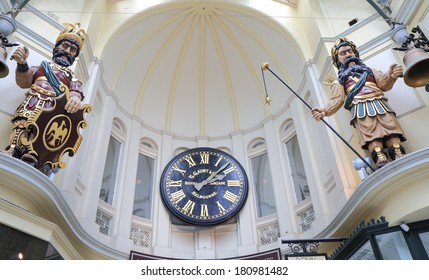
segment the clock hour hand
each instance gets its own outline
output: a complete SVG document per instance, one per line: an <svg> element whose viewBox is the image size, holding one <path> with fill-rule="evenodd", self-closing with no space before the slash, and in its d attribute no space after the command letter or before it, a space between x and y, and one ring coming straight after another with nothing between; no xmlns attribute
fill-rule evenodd
<svg viewBox="0 0 429 280"><path fill-rule="evenodd" d="M226 175L217 175L216 177L212 178L212 179L207 181L207 184L214 182L218 180L222 180Z"/></svg>
<svg viewBox="0 0 429 280"><path fill-rule="evenodd" d="M226 175L218 175L218 173L222 171L224 169L229 165L229 162L227 162L216 171L211 173L209 177L204 180L203 182L199 183L194 183L194 186L197 191L200 191L202 187L211 182L213 182L217 180L224 179L222 178ZM221 176L223 177L220 177Z"/></svg>
<svg viewBox="0 0 429 280"><path fill-rule="evenodd" d="M196 188L198 192L201 188L207 184L209 184L218 180L222 180L226 175L217 175L216 177L212 178L209 180L207 180L207 179L200 183L194 183L195 190Z"/></svg>
<svg viewBox="0 0 429 280"><path fill-rule="evenodd" d="M205 182L204 180L203 182L199 183L192 183L194 184L194 188L198 191L200 191L200 189L204 186Z"/></svg>

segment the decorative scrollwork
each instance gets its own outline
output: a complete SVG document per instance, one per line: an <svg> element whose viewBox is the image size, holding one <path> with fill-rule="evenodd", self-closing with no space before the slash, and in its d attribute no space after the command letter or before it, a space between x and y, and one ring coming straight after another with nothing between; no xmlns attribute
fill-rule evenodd
<svg viewBox="0 0 429 280"><path fill-rule="evenodd" d="M68 98L69 92L69 88L65 85L62 83L59 85L59 91L63 93L66 93L67 98Z"/></svg>
<svg viewBox="0 0 429 280"><path fill-rule="evenodd" d="M308 243L304 244L306 245L306 251L309 252L313 253L317 253L319 247L319 243L317 242L311 242L313 243Z"/></svg>
<svg viewBox="0 0 429 280"><path fill-rule="evenodd" d="M299 243L289 243L288 245L291 249L291 250L294 254L302 252L302 245Z"/></svg>
<svg viewBox="0 0 429 280"><path fill-rule="evenodd" d="M327 242L342 242L346 239L344 238L322 238L318 239L312 239L290 240L282 240L282 244L288 244L288 245L291 250L293 254L292 255L306 256L319 255L318 251L320 243Z"/></svg>
<svg viewBox="0 0 429 280"><path fill-rule="evenodd" d="M291 250L294 254L303 253L317 253L319 246L319 242L303 242L297 241L299 242L292 242L288 243L288 245L291 249Z"/></svg>
<svg viewBox="0 0 429 280"><path fill-rule="evenodd" d="M429 41L428 39L418 25L417 27L412 28L411 32L406 38L405 42L402 43L401 47L396 48L392 48L395 50L402 51L408 51L414 48L418 48L422 49L427 52L428 50L429 52Z"/></svg>

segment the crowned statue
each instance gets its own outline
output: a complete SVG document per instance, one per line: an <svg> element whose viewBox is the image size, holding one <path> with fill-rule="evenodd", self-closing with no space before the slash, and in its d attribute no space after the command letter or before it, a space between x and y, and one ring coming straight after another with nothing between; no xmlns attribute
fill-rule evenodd
<svg viewBox="0 0 429 280"><path fill-rule="evenodd" d="M70 68L82 49L86 36L85 31L80 27L80 23L73 24L65 23L65 28L57 37L52 54L52 61L44 61L38 66L28 66L27 61L29 50L26 46L18 47L11 57L17 64L15 75L16 83L19 87L28 89L23 100L14 113L12 119L12 132L5 152L11 156L20 159L47 174L65 166L61 159L66 152L70 157L76 153L82 140L80 129L86 127L85 114L92 109L88 104L82 105L84 94L82 83L76 76Z"/></svg>
<svg viewBox="0 0 429 280"><path fill-rule="evenodd" d="M385 92L391 90L397 79L403 76L403 67L397 64L392 64L385 73L366 66L360 58L355 44L346 38L339 38L331 50L333 64L338 70L338 78L331 83L330 87L332 95L328 103L323 107L316 107L312 109L312 115L317 120L333 115L342 107L350 111L350 124L356 129L362 149L368 150L377 168L380 168L390 162L405 156L405 150L401 144L404 141L406 141L406 137L396 117L396 114L388 102Z"/></svg>

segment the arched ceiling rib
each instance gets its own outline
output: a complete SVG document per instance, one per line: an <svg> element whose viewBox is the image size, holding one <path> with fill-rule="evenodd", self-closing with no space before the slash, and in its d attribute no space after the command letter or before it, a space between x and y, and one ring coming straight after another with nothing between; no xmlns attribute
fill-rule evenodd
<svg viewBox="0 0 429 280"><path fill-rule="evenodd" d="M184 2L176 5L159 5L133 17L114 33L103 51L102 58L105 70L103 76L108 86L118 98L121 108L143 120L146 125L160 131L167 131L183 137L195 137L199 136L218 137L229 135L237 131L251 129L257 126L270 115L280 111L284 106L290 94L278 81L271 77L266 77L271 98L276 101L269 106L264 104L265 95L260 68L263 62L267 62L295 88L302 81L301 72L304 66L300 51L295 48L296 44L288 35L287 31L272 19L248 7L223 3Z"/></svg>

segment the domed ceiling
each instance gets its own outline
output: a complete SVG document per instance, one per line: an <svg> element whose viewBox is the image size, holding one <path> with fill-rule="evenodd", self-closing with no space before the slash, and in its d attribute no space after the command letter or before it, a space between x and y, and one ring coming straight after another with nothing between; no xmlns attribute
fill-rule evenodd
<svg viewBox="0 0 429 280"><path fill-rule="evenodd" d="M120 107L128 114L141 120L147 127L182 137L224 137L236 132L250 130L260 125L263 120L283 109L292 95L287 88L269 73L265 73L268 92L273 101L270 106L264 103L265 93L261 67L262 63L268 62L272 70L289 83L292 88L296 88L302 80L304 61L295 41L283 27L271 17L249 7L236 4L232 1L171 1L142 11L134 15L117 29L106 43L101 55L103 63L103 78L107 86L117 98Z"/></svg>
<svg viewBox="0 0 429 280"><path fill-rule="evenodd" d="M264 120L283 111L294 95L269 72L265 71L266 86L271 100L271 105L265 104L265 92L261 67L263 63L269 63L271 69L296 91L302 83L305 63L300 45L280 21L285 22L286 11L295 12L297 0L285 1L283 5L280 1L213 0L199 1L187 0L149 1L117 0L94 1L82 0L67 1L47 0L32 0L17 17L17 22L31 30L35 25L41 38L47 38L43 43L54 41L57 35L55 28L46 24L45 19L61 29L63 22L82 22L82 26L87 26L90 47L95 56L102 61L102 80L122 111L130 117L139 120L147 127L156 131L170 133L178 137L192 138L199 137L222 138L241 131L248 131L261 126ZM288 18L290 23L296 25L296 19ZM38 52L32 51L32 58Z"/></svg>
<svg viewBox="0 0 429 280"><path fill-rule="evenodd" d="M131 118L137 119L150 129L173 134L178 137L194 138L198 137L221 138L242 131L249 131L258 127L268 118L283 111L295 96L270 71L265 71L266 86L271 99L271 105L265 104L265 93L261 67L266 61L275 73L294 90L301 94L299 90L304 83L305 64L308 59L303 54L311 55L312 51L308 47L314 41L305 34L298 40L292 36L292 32L306 31L318 20L329 25L334 34L340 34L349 28L348 21L354 17L364 19L373 14L374 10L367 2L358 0L346 1L325 0L321 1L275 0L250 1L246 0L207 0L203 1L185 0L142 1L138 0L102 0L98 1L80 0L67 1L47 0L31 0L17 18L20 24L37 33L42 39L41 44L55 40L57 32L53 26L62 28L60 23L81 21L87 28L91 50L102 62L102 81L117 102L119 109ZM51 21L52 26L46 24L45 20ZM384 28L389 27L382 21Z"/></svg>

